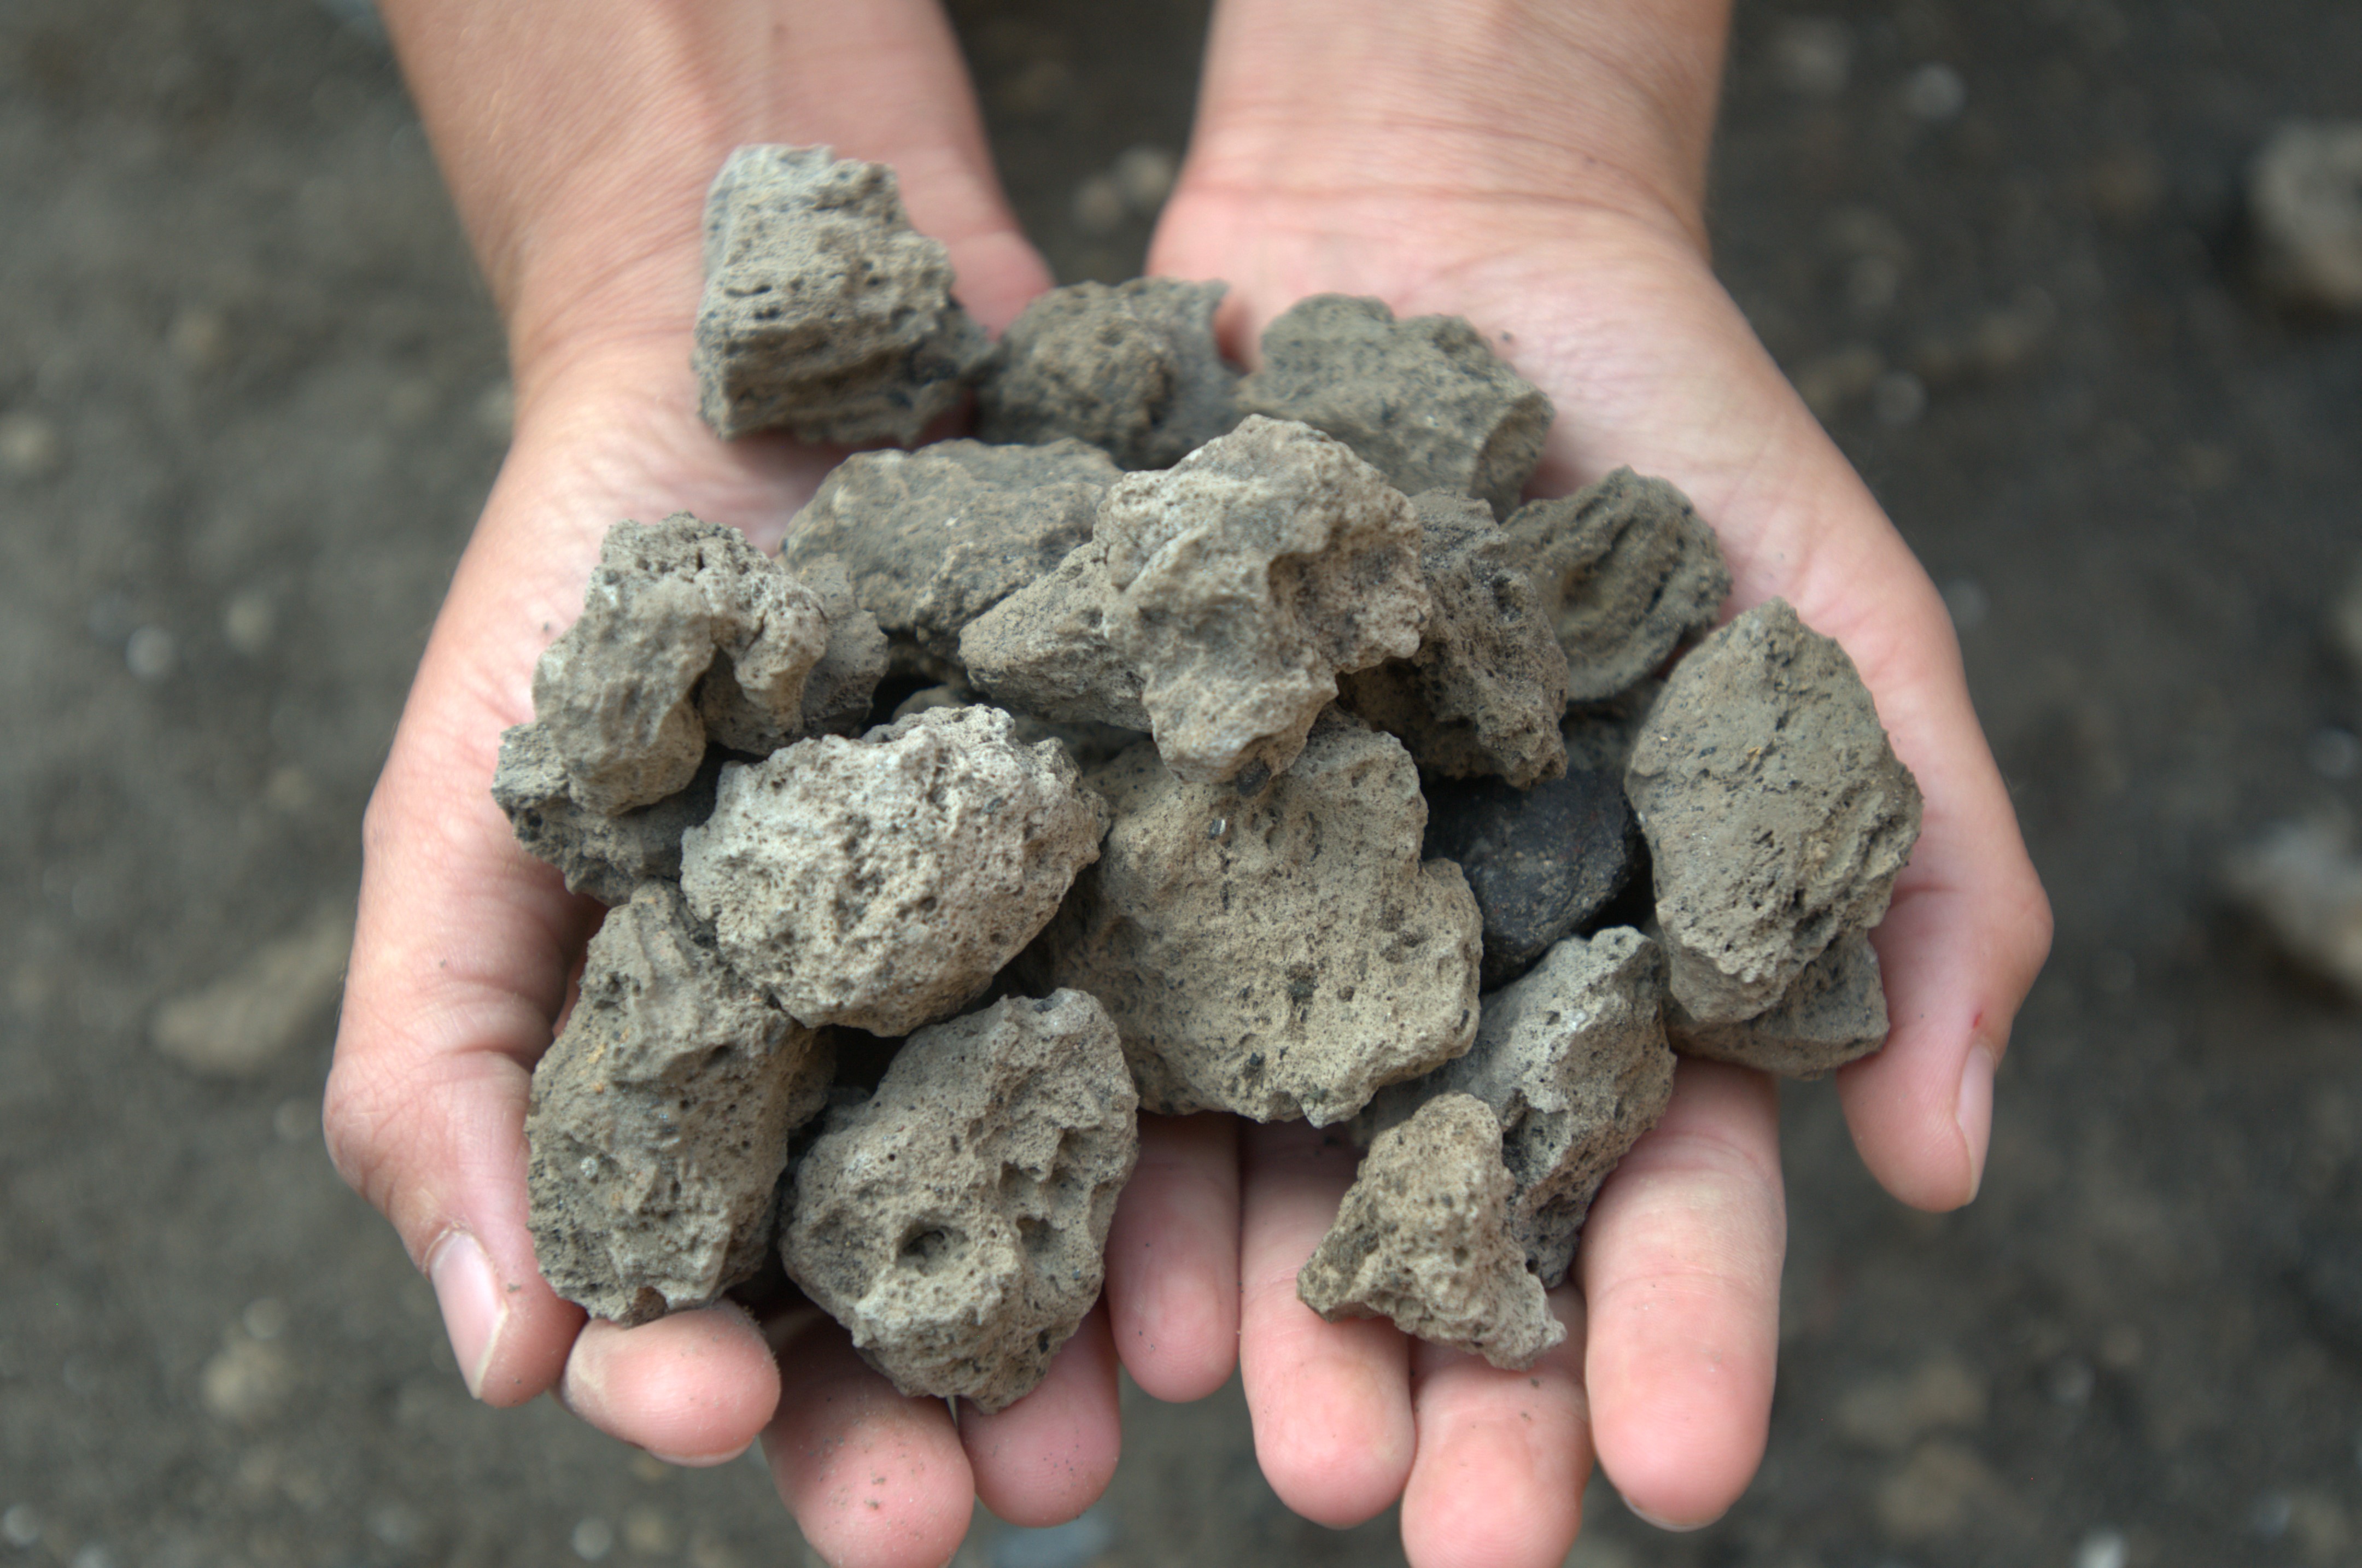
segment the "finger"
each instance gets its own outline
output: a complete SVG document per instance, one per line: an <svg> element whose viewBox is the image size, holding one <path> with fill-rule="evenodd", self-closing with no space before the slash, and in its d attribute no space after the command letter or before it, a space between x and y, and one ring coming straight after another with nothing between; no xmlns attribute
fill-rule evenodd
<svg viewBox="0 0 2362 1568"><path fill-rule="evenodd" d="M1134 1381L1153 1397L1188 1402L1210 1395L1226 1381L1237 1360L1239 1323L1239 1185L1236 1120L1208 1114L1183 1118L1142 1116L1139 1163L1119 1202L1109 1237L1105 1298L1117 1351Z"/></svg>
<svg viewBox="0 0 2362 1568"><path fill-rule="evenodd" d="M957 1430L975 1479L976 1495L999 1518L1016 1526L1036 1528L1067 1522L1098 1500L1113 1475L1120 1451L1116 1360L1104 1310L1096 1308L1056 1355L1044 1380L1022 1398L989 1415L963 1399Z"/></svg>
<svg viewBox="0 0 2362 1568"><path fill-rule="evenodd" d="M779 1378L770 1348L751 1318L734 1303L679 1313L629 1330L601 1320L588 1323L574 1342L559 1390L567 1408L599 1430L679 1465L707 1466L725 1462L746 1450L772 1418L778 1400Z"/></svg>
<svg viewBox="0 0 2362 1568"><path fill-rule="evenodd" d="M816 1309L804 1309L772 1330L779 1358L780 1395L777 1413L763 1434L764 1451L780 1496L813 1550L834 1568L938 1568L956 1552L971 1518L974 1490L968 1462L944 1401L900 1396L860 1360L844 1333Z"/></svg>
<svg viewBox="0 0 2362 1568"><path fill-rule="evenodd" d="M1412 1399L1417 1430L1417 1455L1402 1498L1401 1527L1405 1553L1414 1568L1550 1568L1562 1562L1580 1529L1582 1495L1594 1463L1584 1377L1584 1311L1579 1291L1565 1286L1550 1294L1551 1309L1567 1329L1567 1338L1525 1372L1503 1371L1479 1358L1420 1342L1411 1350Z"/></svg>
<svg viewBox="0 0 2362 1568"><path fill-rule="evenodd" d="M1414 1458L1415 1431L1408 1397L1407 1341L1384 1319L1325 1322L1297 1297L1297 1275L1333 1219L1354 1174L1355 1154L1341 1132L1291 1123L1242 1130L1240 1364L1259 1463L1275 1493L1296 1513L1333 1529L1354 1525L1380 1512L1399 1496Z"/></svg>
<svg viewBox="0 0 2362 1568"><path fill-rule="evenodd" d="M1718 1064L1685 1059L1678 1066L1674 1098L1664 1119L1632 1148L1603 1187L1585 1221L1577 1263L1589 1317L1584 1374L1599 1463L1637 1513L1670 1528L1697 1528L1719 1517L1743 1491L1762 1458L1777 1352L1778 1285L1784 1243L1784 1210L1778 1161L1776 1092L1767 1077Z"/></svg>

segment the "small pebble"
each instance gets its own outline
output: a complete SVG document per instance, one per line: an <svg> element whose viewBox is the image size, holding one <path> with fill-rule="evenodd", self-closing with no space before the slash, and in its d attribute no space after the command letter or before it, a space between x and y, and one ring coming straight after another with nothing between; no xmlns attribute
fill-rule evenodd
<svg viewBox="0 0 2362 1568"><path fill-rule="evenodd" d="M415 1543L425 1529L425 1521L417 1511L402 1503L395 1502L380 1506L370 1514L369 1524L370 1533L382 1544L399 1550Z"/></svg>
<svg viewBox="0 0 2362 1568"><path fill-rule="evenodd" d="M153 682L166 679L173 672L177 660L177 644L170 632L160 626L147 625L135 630L127 641L125 658L130 673L139 680Z"/></svg>
<svg viewBox="0 0 2362 1568"><path fill-rule="evenodd" d="M633 1552L645 1556L658 1557L668 1555L675 1548L675 1536L671 1521L664 1512L653 1507L644 1505L631 1509L625 1516L623 1534L625 1543Z"/></svg>
<svg viewBox="0 0 2362 1568"><path fill-rule="evenodd" d="M1142 144L1128 149L1117 158L1109 171L1127 205L1139 216L1153 216L1170 193L1178 171L1175 155L1163 148Z"/></svg>
<svg viewBox="0 0 2362 1568"><path fill-rule="evenodd" d="M72 1568L114 1568L115 1560L107 1548L100 1543L94 1542L83 1545L72 1559Z"/></svg>
<svg viewBox="0 0 2362 1568"><path fill-rule="evenodd" d="M609 1555L614 1544L614 1530L608 1522L597 1517L586 1517L573 1527L569 1539L571 1549L578 1557L586 1562L600 1562Z"/></svg>
<svg viewBox="0 0 2362 1568"><path fill-rule="evenodd" d="M2249 1515L2250 1529L2257 1536L2268 1540L2278 1540L2287 1533L2294 1515L2294 1503L2286 1493L2271 1492L2257 1499Z"/></svg>
<svg viewBox="0 0 2362 1568"><path fill-rule="evenodd" d="M2122 1532L2103 1528L2094 1530L2085 1537L2077 1552L2074 1568L2124 1568L2126 1559L2126 1543Z"/></svg>
<svg viewBox="0 0 2362 1568"><path fill-rule="evenodd" d="M33 1508L27 1505L17 1504L0 1513L0 1539L17 1548L28 1548L38 1543L41 1535L41 1521Z"/></svg>
<svg viewBox="0 0 2362 1568"><path fill-rule="evenodd" d="M513 429L515 412L515 397L513 384L504 379L489 384L477 398L474 414L478 426L485 435L504 442L511 438Z"/></svg>
<svg viewBox="0 0 2362 1568"><path fill-rule="evenodd" d="M219 369L229 358L229 331L220 314L202 307L188 307L176 314L167 332L167 347L174 358L191 370L204 371Z"/></svg>
<svg viewBox="0 0 2362 1568"><path fill-rule="evenodd" d="M320 1107L305 1100L291 1099L281 1103L272 1113L273 1132L284 1143L295 1143L321 1134Z"/></svg>
<svg viewBox="0 0 2362 1568"><path fill-rule="evenodd" d="M289 1312L283 1302L272 1297L261 1297L249 1303L241 1315L241 1322L248 1335L258 1342L275 1340L285 1329L289 1320Z"/></svg>
<svg viewBox="0 0 2362 1568"><path fill-rule="evenodd" d="M55 426L45 418L28 412L0 415L0 467L17 476L28 479L49 478L63 467L63 443Z"/></svg>
<svg viewBox="0 0 2362 1568"><path fill-rule="evenodd" d="M2324 779L2337 781L2351 779L2362 769L2362 740L2350 731L2335 727L2324 727L2310 737L2306 745L2306 759L2312 771Z"/></svg>
<svg viewBox="0 0 2362 1568"><path fill-rule="evenodd" d="M257 657L267 649L276 629L277 609L271 595L260 589L248 589L233 596L225 606L223 616L223 635L235 651L247 657Z"/></svg>
<svg viewBox="0 0 2362 1568"><path fill-rule="evenodd" d="M1904 106L1916 118L1932 124L1946 122L1957 116L1965 105L1966 85L1957 70L1943 63L1930 63L1918 68L1906 80L1904 89Z"/></svg>
<svg viewBox="0 0 2362 1568"><path fill-rule="evenodd" d="M1981 625L1990 614L1990 601L1986 591L1976 580L1963 578L1952 580L1943 587L1942 595L1956 631L1966 632Z"/></svg>
<svg viewBox="0 0 2362 1568"><path fill-rule="evenodd" d="M1076 187L1072 200L1071 214L1075 226L1087 235L1101 237L1112 234L1123 225L1131 212L1121 186L1111 174L1097 174L1084 181Z"/></svg>
<svg viewBox="0 0 2362 1568"><path fill-rule="evenodd" d="M1924 383L1918 376L1905 370L1882 375L1871 388L1871 398L1873 414L1881 425L1893 428L1907 427L1918 422L1927 406L1927 393Z"/></svg>
<svg viewBox="0 0 2362 1568"><path fill-rule="evenodd" d="M1844 23L1831 17L1794 17L1781 25L1771 40L1770 52L1772 66L1783 85L1799 96L1827 99L1841 94L1849 81L1854 50L1853 39Z"/></svg>
<svg viewBox="0 0 2362 1568"><path fill-rule="evenodd" d="M2047 1378L2047 1393L2056 1404L2071 1408L2082 1406L2090 1400L2096 1383L2096 1375L2091 1365L2081 1358L2069 1356L2053 1364Z"/></svg>

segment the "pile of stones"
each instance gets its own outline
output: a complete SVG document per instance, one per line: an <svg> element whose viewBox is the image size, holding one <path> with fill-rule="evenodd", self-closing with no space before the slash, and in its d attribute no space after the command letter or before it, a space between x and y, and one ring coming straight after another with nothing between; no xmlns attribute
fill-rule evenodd
<svg viewBox="0 0 2362 1568"><path fill-rule="evenodd" d="M1031 1390L1098 1296L1113 1206L1136 1158L1138 1112L1303 1119L1368 1143L1362 1172L1299 1285L1324 1316L1385 1315L1412 1333L1521 1367L1563 1336L1542 1295L1566 1275L1593 1194L1669 1100L1677 1050L1810 1077L1878 1047L1887 1030L1877 962L1867 942L1917 832L1920 801L1846 655L1776 600L1712 629L1730 583L1711 533L1672 486L1620 470L1572 497L1518 504L1552 413L1466 323L1332 295L1306 300L1269 326L1253 375L1224 363L1211 325L1224 286L1155 279L1053 290L991 347L954 301L943 248L910 231L888 170L769 146L734 154L708 200L706 297L695 348L707 418L720 434L778 428L814 442L915 441L972 393L981 437L849 455L791 523L778 558L690 516L613 528L577 622L537 667L534 722L505 735L494 793L526 846L612 911L590 945L578 1001L535 1075L528 1126L533 1227L544 1272L560 1294L626 1325L711 1302L777 1257L898 1388L999 1408Z"/></svg>

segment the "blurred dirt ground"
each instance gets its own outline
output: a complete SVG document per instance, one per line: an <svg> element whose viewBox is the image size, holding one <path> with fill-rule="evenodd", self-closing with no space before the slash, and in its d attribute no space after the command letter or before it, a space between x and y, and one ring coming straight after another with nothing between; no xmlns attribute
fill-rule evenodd
<svg viewBox="0 0 2362 1568"><path fill-rule="evenodd" d="M1946 589L1980 706L2060 917L2057 953L2017 1031L1983 1198L1945 1219L1904 1212L1861 1176L1825 1087L1787 1096L1793 1232L1772 1454L1750 1495L1716 1528L1676 1538L1643 1527L1597 1486L1578 1564L1802 1568L2362 1562L2362 1020L2253 938L2217 893L2220 858L2271 819L2362 803L2362 690L2323 635L2325 609L2362 559L2362 328L2276 315L2252 289L2238 192L2245 160L2285 117L2362 117L2362 6L2350 0L1937 0L1794 6L1742 6L1714 204L1723 275ZM305 0L6 0L0 17L0 1562L138 1568L320 1564L796 1562L800 1548L756 1465L676 1473L581 1429L549 1404L498 1414L466 1399L422 1281L323 1158L316 1121L363 803L450 565L502 455L507 406L500 341L396 75L368 29ZM1129 274L1185 131L1203 6L1173 0L966 0L956 6L1018 204L1065 280ZM1340 1536L1288 1517L1257 1477L1234 1395L1194 1408L1140 1408L1114 1492L1084 1529L1053 1536L977 1529L965 1557L997 1566L1397 1562L1387 1520Z"/></svg>

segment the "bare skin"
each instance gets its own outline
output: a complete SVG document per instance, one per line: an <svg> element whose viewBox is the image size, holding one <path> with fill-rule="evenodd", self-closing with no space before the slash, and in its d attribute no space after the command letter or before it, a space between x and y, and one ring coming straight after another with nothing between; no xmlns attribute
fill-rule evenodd
<svg viewBox="0 0 2362 1568"><path fill-rule="evenodd" d="M532 662L572 617L607 524L687 509L771 546L834 455L763 438L722 445L697 422L687 362L702 190L729 148L744 141L819 142L897 165L915 225L948 244L965 304L996 332L1050 281L997 192L955 50L931 0L720 0L693 7L640 0L385 0L400 51L509 330L518 395L517 437L436 627L366 823L363 901L326 1121L339 1167L389 1218L435 1286L470 1390L501 1406L552 1391L599 1429L682 1463L717 1463L762 1438L785 1503L829 1562L920 1568L955 1551L974 1498L1029 1525L1072 1517L1098 1495L1116 1463L1115 1364L1160 1398L1198 1397L1243 1365L1262 1463L1291 1507L1341 1525L1402 1500L1406 1550L1419 1565L1559 1562L1595 1457L1639 1511L1671 1525L1700 1524L1729 1506L1760 1460L1771 1389L1783 1221L1771 1086L1738 1070L1685 1064L1672 1110L1602 1192L1560 1311L1570 1340L1527 1375L1407 1343L1386 1324L1322 1324L1294 1298L1293 1281L1350 1177L1350 1158L1308 1130L1152 1118L1111 1237L1106 1297L1036 1393L992 1419L895 1395L815 1312L761 1327L725 1307L626 1331L589 1323L540 1280L524 1225L524 1095L598 912L519 850L487 792L501 729L529 718ZM1862 487L1787 388L1706 268L1698 208L1725 17L1718 4L1223 0L1191 156L1157 235L1153 271L1231 280L1234 348L1301 294L1336 289L1471 317L1561 411L1539 490L1565 491L1621 462L1675 480L1719 531L1738 580L1734 610L1780 593L1852 653L1927 798L1927 830L1879 938L1897 1030L1886 1051L1840 1078L1848 1115L1870 1168L1905 1202L1947 1209L1973 1196L1986 1147L1992 1066L2047 944L2047 913L1970 708L1942 604ZM1481 1508L1455 1476L1489 1477Z"/></svg>

